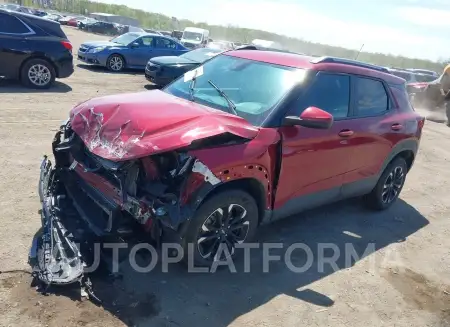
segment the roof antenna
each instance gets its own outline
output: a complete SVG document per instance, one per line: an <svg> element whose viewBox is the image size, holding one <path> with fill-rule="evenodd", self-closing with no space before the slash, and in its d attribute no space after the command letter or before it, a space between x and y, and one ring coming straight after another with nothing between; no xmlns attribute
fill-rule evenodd
<svg viewBox="0 0 450 327"><path fill-rule="evenodd" d="M364 46L364 42L362 45L363 46L361 46L359 51L356 56L354 60L358 60L356 59L360 56L359 55L361 52Z"/></svg>

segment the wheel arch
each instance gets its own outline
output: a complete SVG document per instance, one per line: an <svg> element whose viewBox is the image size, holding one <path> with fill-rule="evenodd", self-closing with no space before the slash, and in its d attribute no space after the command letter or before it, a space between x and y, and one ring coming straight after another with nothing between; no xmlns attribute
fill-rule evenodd
<svg viewBox="0 0 450 327"><path fill-rule="evenodd" d="M227 191L236 189L241 190L246 192L253 197L257 205L258 209L258 220L260 224L264 217L267 205L267 198L265 188L264 186L258 179L250 177L245 177L222 183L218 184L213 187L205 187L199 190L199 191L195 197L195 210L199 207L209 199L213 196Z"/></svg>
<svg viewBox="0 0 450 327"><path fill-rule="evenodd" d="M389 155L384 162L380 173L384 173L383 172L389 164L399 157L401 157L406 160L408 171L409 172L414 162L418 149L419 142L415 139L409 139L400 142L395 146Z"/></svg>

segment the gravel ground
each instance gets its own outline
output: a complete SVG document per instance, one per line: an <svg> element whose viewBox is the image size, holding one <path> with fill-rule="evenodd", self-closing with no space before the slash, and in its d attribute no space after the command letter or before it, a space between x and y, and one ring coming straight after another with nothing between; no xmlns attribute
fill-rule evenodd
<svg viewBox="0 0 450 327"><path fill-rule="evenodd" d="M450 129L443 124L427 121L418 158L409 176L400 200L388 211L381 213L367 212L355 200L308 212L264 228L258 235L261 242L281 242L286 245L301 241L310 246L316 259L318 252L317 243L335 243L343 254L346 242L352 244L360 256L371 243L375 246L363 259L351 262L337 261L337 270L328 266L322 271L315 260L312 268L303 273L293 273L282 263L271 263L269 274L261 272L261 251L252 256L251 273L232 273L223 269L214 274L187 274L181 266L172 266L167 274L159 270L145 274L133 272L126 264L122 266L123 279L112 281L99 280L99 295L105 304L99 307L88 301L80 301L75 291L62 289L48 296L39 295L30 285L27 262L27 255L32 237L40 226L38 213L39 204L36 186L40 161L43 154L50 153L50 142L59 123L66 118L71 107L85 99L96 96L133 91L146 91L146 81L142 73L112 74L104 70L79 65L69 79L61 80L54 89L44 92L24 89L18 85L4 84L0 85L0 166L0 214L2 225L0 234L0 326L206 326L356 326L441 327L450 326L450 206L448 202L450 171L448 167L450 156ZM105 38L65 28L76 50L82 41ZM295 265L302 265L307 258L299 252L292 257Z"/></svg>

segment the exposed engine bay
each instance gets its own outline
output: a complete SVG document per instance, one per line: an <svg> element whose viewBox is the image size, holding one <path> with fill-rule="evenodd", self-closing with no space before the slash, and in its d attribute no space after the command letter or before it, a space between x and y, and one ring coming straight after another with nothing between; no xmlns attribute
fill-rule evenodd
<svg viewBox="0 0 450 327"><path fill-rule="evenodd" d="M200 161L181 150L167 152L128 161L113 161L102 158L90 152L78 135L73 132L68 121L56 134L52 144L55 161L55 166L46 156L42 162L39 185L39 192L42 205L42 232L35 237L29 258L35 278L46 285L57 284L67 284L85 281L84 268L89 260L82 254L82 247L90 248L93 243L105 238L123 240L137 235L137 229L159 245L163 234L168 239L177 242L181 240L180 226L192 216L196 206L186 203L186 184L191 174L196 174L197 180L212 187L222 181ZM228 136L221 136L220 142L226 144ZM212 145L217 144L217 139L211 139ZM208 139L201 146L208 146Z"/></svg>

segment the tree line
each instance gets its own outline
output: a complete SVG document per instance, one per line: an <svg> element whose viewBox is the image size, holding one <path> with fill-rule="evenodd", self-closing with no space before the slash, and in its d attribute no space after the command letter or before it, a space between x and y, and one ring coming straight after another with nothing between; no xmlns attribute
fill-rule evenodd
<svg viewBox="0 0 450 327"><path fill-rule="evenodd" d="M291 51L312 55L320 56L325 55L351 59L358 57L358 60L384 66L404 68L418 68L434 70L440 72L448 61L435 62L430 60L418 59L379 53L362 52L358 55L358 51L329 45L311 42L295 38L285 36L265 31L239 27L235 26L228 26L210 25L200 22L194 22L184 19L178 19L178 28L181 30L188 26L209 29L212 39L225 39L231 41L247 43L254 39L275 40ZM47 3L50 8L62 12L86 15L95 12L100 12L114 14L138 19L141 24L141 27L162 30L173 30L173 21L172 17L157 13L152 13L137 9L133 9L123 5L118 5L108 4L85 0L49 0ZM45 0L20 0L26 6L31 6L35 5L36 1L47 1Z"/></svg>

